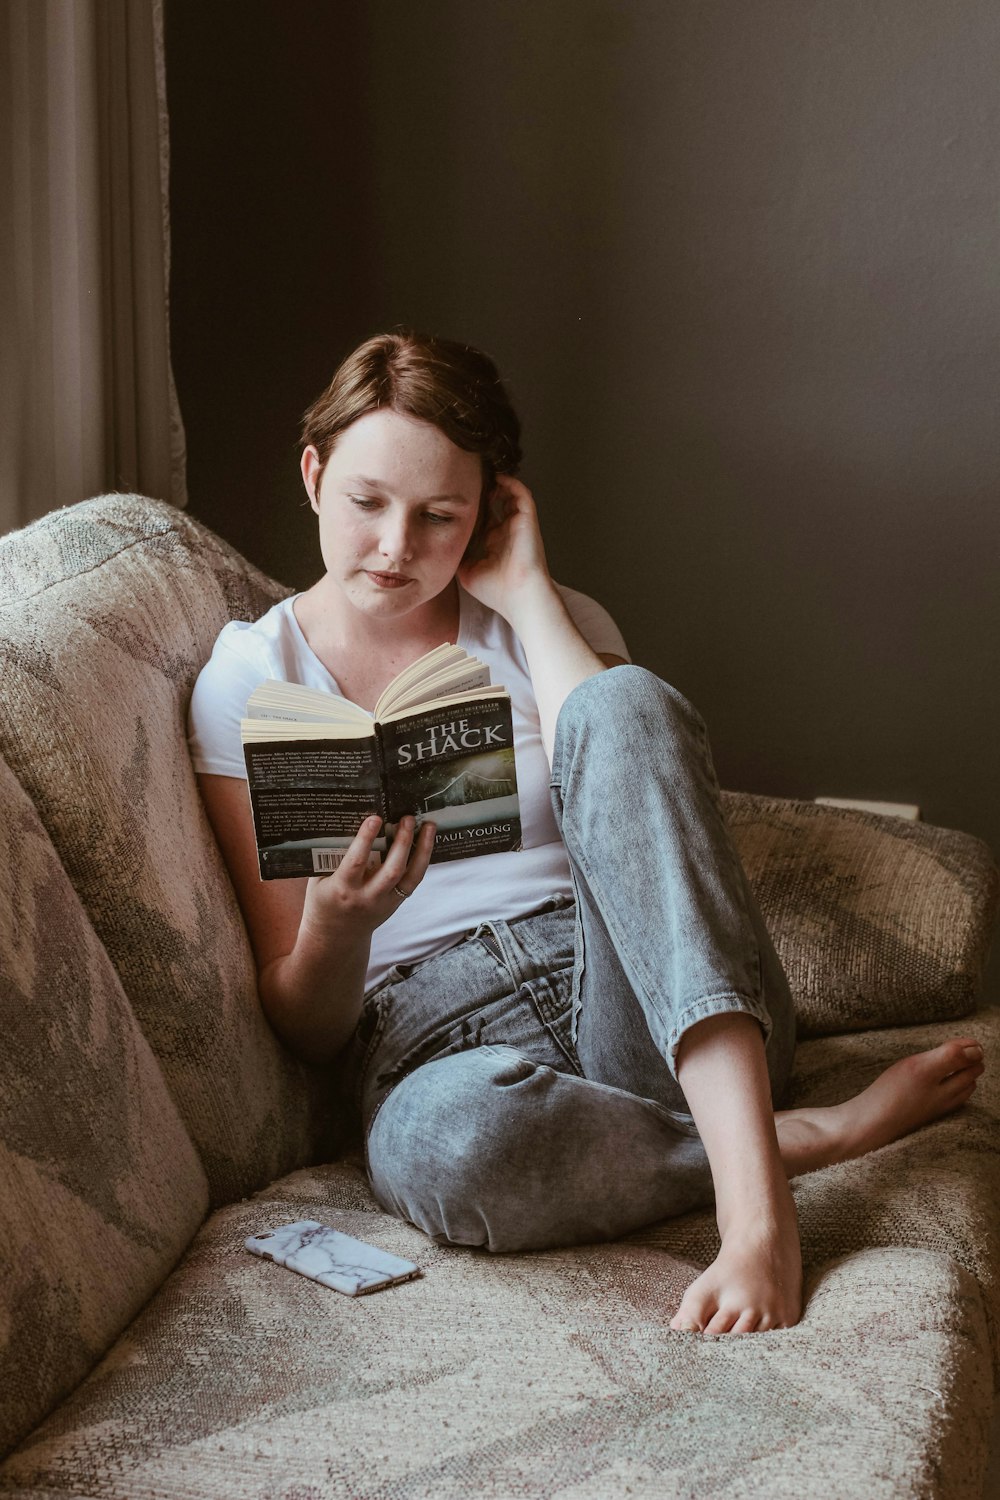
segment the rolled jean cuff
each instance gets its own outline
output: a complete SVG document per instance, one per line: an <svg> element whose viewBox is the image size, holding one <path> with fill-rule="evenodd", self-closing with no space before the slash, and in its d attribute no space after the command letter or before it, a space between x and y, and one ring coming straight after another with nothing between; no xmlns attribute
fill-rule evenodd
<svg viewBox="0 0 1000 1500"><path fill-rule="evenodd" d="M764 1004L759 1000L733 992L705 997L691 1004L681 1012L669 1034L666 1060L672 1075L679 1085L677 1074L677 1053L684 1034L700 1021L713 1016L728 1014L748 1014L758 1021L762 1029L765 1050L769 1043L773 1028L773 1022Z"/></svg>

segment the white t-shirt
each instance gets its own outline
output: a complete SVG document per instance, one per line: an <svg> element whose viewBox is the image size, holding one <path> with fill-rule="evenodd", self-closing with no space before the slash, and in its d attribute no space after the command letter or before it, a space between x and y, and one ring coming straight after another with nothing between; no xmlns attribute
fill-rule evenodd
<svg viewBox="0 0 1000 1500"><path fill-rule="evenodd" d="M366 989L376 986L394 964L411 963L447 949L481 922L493 918L509 919L537 910L555 895L572 896L568 859L551 809L549 765L542 742L538 711L522 645L507 621L460 589L460 626L456 643L488 665L493 683L506 687L511 695L523 847L519 850L433 864L413 894L373 935ZM189 712L189 745L195 772L247 779L239 727L250 693L268 677L339 694L338 684L309 646L294 614L294 596L278 603L255 623L231 622L224 627L195 685ZM604 608L583 594L561 587L560 592L578 629L595 651L629 659L621 634Z"/></svg>

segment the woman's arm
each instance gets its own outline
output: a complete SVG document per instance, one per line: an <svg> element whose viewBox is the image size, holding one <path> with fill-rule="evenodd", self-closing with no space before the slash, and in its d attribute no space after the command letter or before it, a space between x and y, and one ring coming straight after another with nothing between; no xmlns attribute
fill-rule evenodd
<svg viewBox="0 0 1000 1500"><path fill-rule="evenodd" d="M270 1024L289 1048L308 1062L330 1062L351 1037L360 1013L372 933L398 908L402 899L395 886L412 893L426 871L434 841L435 825L426 822L414 841L414 819L403 819L382 867L368 871L368 858L382 823L375 815L365 821L338 870L332 875L298 880L261 881L245 782L233 777L200 774L198 781L205 806L239 899L257 963L259 998Z"/></svg>
<svg viewBox="0 0 1000 1500"><path fill-rule="evenodd" d="M593 650L577 629L548 570L534 502L528 488L511 476L500 476L496 485L506 505L506 514L486 532L484 557L462 567L458 578L468 592L504 617L522 641L539 710L543 741L551 760L557 716L566 696L583 680L621 662L619 657L600 655Z"/></svg>

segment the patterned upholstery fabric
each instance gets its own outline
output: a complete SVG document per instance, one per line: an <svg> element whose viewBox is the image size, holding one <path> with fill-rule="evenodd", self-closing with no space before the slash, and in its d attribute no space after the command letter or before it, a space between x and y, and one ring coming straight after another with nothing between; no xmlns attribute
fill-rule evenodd
<svg viewBox="0 0 1000 1500"><path fill-rule="evenodd" d="M996 919L1000 883L991 853L981 841L969 835L916 822L813 804L737 793L722 794L731 833L791 984L802 1036L957 1018L972 1012L982 980Z"/></svg>
<svg viewBox="0 0 1000 1500"><path fill-rule="evenodd" d="M606 1500L616 1496L798 1500L804 1496L981 1499L984 1440L992 1393L990 1340L975 1272L985 1270L978 1241L996 1233L1000 1168L995 1149L999 1090L991 1082L973 1107L861 1161L798 1179L795 1186L808 1268L806 1317L795 1329L713 1342L667 1328L684 1286L718 1247L711 1213L694 1214L615 1243L511 1257L439 1246L378 1210L359 1171L345 1164L298 1172L250 1201L219 1211L198 1237L181 1268L80 1390L0 1470L0 1491L138 1500L190 1494L202 1500L466 1500L470 1497ZM423 1279L374 1296L351 1300L246 1254L242 1239L265 1226L316 1217L422 1264ZM804 1043L797 1097L853 1093L877 1066L942 1036L926 1030ZM988 1017L969 1029L996 1048L1000 1020Z"/></svg>
<svg viewBox="0 0 1000 1500"><path fill-rule="evenodd" d="M256 617L284 592L204 528L171 506L132 496L109 496L54 513L0 540L0 750L32 798L119 976L204 1163L214 1203L226 1201L270 1182L278 1174L331 1153L330 1080L301 1068L277 1043L258 1007L252 958L234 895L204 813L186 750L185 719L192 684L227 619Z"/></svg>
<svg viewBox="0 0 1000 1500"><path fill-rule="evenodd" d="M0 762L0 1205L3 1220L0 1235L0 1452L12 1445L83 1378L177 1262L205 1214L208 1190L200 1163L115 974L33 808L7 766Z"/></svg>

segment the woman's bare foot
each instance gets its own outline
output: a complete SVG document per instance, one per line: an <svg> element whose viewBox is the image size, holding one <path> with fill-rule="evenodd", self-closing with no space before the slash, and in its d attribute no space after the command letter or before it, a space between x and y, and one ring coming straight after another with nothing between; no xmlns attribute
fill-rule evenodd
<svg viewBox="0 0 1000 1500"><path fill-rule="evenodd" d="M887 1068L870 1086L852 1098L836 1106L803 1108L776 1112L775 1120L781 1157L789 1177L861 1156L953 1111L969 1100L984 1069L982 1048L973 1038L953 1039L930 1050L904 1058Z"/></svg>
<svg viewBox="0 0 1000 1500"><path fill-rule="evenodd" d="M719 1224L722 1242L718 1258L687 1288L670 1328L716 1334L757 1332L792 1326L801 1318L802 1268L795 1206L786 1178L863 1155L957 1109L969 1099L984 1068L982 1049L972 1038L959 1038L894 1063L860 1094L839 1105L776 1112L775 1120L781 1177L772 1174L756 1201L741 1200L730 1206L719 1203Z"/></svg>
<svg viewBox="0 0 1000 1500"><path fill-rule="evenodd" d="M800 1320L802 1307L802 1264L795 1205L786 1179L776 1184L773 1199L766 1207L735 1219L722 1230L722 1245L716 1260L687 1288L670 1328L716 1334L759 1332L792 1326Z"/></svg>

